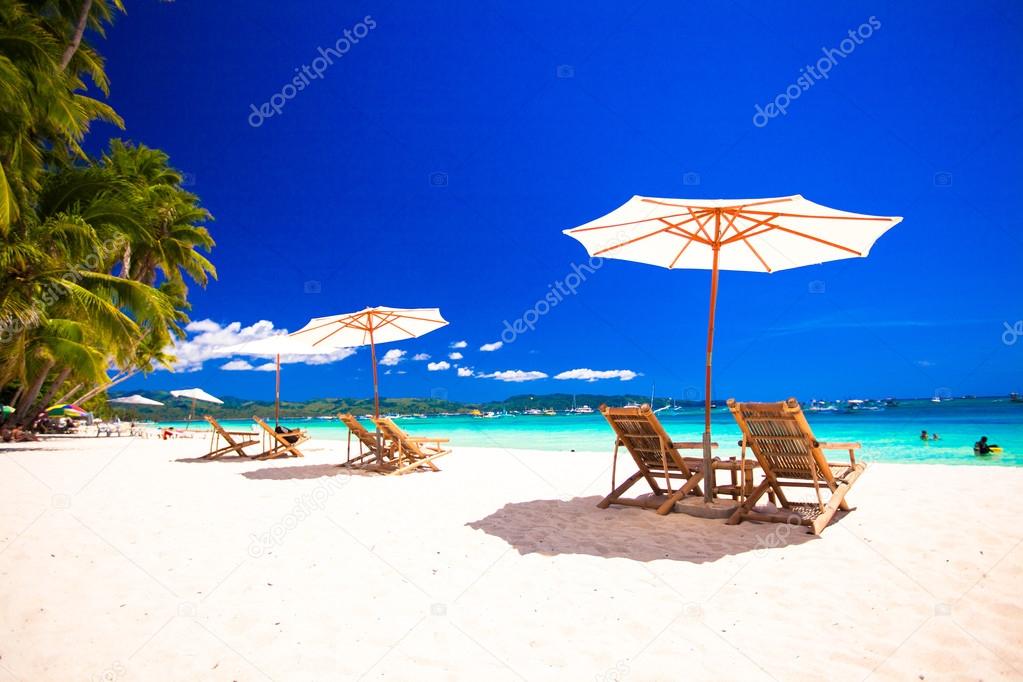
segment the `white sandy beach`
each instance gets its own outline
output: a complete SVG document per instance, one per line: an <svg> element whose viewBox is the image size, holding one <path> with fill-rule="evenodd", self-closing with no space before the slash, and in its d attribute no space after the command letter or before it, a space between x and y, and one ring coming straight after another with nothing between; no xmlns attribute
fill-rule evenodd
<svg viewBox="0 0 1023 682"><path fill-rule="evenodd" d="M1015 510L1023 469L873 464L848 497L856 508L815 538L796 529L778 542L780 526L746 523L736 527L679 514L661 517L648 510L594 507L609 488L610 453L558 453L461 448L439 462L443 472L390 478L349 474L333 465L343 459L343 444L311 441L304 460L181 462L206 452L206 440L91 439L2 446L0 466L0 680L267 680L412 679L563 680L1022 679L1023 670L1023 527Z"/></svg>

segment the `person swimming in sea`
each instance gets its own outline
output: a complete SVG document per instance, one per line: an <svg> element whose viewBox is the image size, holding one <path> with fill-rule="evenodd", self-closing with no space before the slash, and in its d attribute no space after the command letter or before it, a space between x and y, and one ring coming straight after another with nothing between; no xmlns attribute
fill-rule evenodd
<svg viewBox="0 0 1023 682"><path fill-rule="evenodd" d="M936 441L939 440L939 435L936 433L932 433L931 435L931 439L932 441Z"/></svg>
<svg viewBox="0 0 1023 682"><path fill-rule="evenodd" d="M929 440L928 439L928 434L926 430L922 430L920 436L920 440L925 441Z"/></svg>
<svg viewBox="0 0 1023 682"><path fill-rule="evenodd" d="M989 444L987 436L982 436L979 441L974 444L974 455L991 455L1000 447L994 444Z"/></svg>

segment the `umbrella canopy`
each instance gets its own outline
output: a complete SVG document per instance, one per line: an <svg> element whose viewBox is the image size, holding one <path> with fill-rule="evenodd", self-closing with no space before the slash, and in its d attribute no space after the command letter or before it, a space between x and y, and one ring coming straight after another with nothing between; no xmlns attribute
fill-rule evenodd
<svg viewBox="0 0 1023 682"><path fill-rule="evenodd" d="M330 353L329 349L313 347L310 343L303 339L293 337L286 334L279 334L226 347L217 350L219 355L244 355L258 357L275 358L275 408L274 412L275 426L279 425L281 373L281 357L310 356L323 356Z"/></svg>
<svg viewBox="0 0 1023 682"><path fill-rule="evenodd" d="M186 425L186 430L189 426L191 421L194 417L196 402L200 401L223 405L223 401L200 388L190 388L192 389L173 390L170 392L172 396L191 399L191 405L189 414Z"/></svg>
<svg viewBox="0 0 1023 682"><path fill-rule="evenodd" d="M674 269L711 269L710 305L706 358L705 393L704 471L711 471L710 442L711 379L715 313L719 269L772 273L771 272L847 258L866 257L875 241L903 218L857 214L822 206L797 195L771 198L726 200L692 200L635 196L617 209L602 217L563 232L581 242L591 256L634 261ZM712 485L705 486L706 500L713 496Z"/></svg>
<svg viewBox="0 0 1023 682"><path fill-rule="evenodd" d="M172 396L192 399L194 401L199 401L208 402L216 404L223 404L223 401L205 391L200 388L192 388L190 389L174 390L170 392Z"/></svg>
<svg viewBox="0 0 1023 682"><path fill-rule="evenodd" d="M126 405L147 406L161 406L165 404L162 402L147 398L138 394L133 395L109 399L107 402Z"/></svg>
<svg viewBox="0 0 1023 682"><path fill-rule="evenodd" d="M374 414L379 418L379 394L375 345L419 337L447 325L438 308L424 308L408 309L384 307L373 307L352 313L314 318L301 329L289 335L322 350L370 345L374 387Z"/></svg>
<svg viewBox="0 0 1023 682"><path fill-rule="evenodd" d="M13 414L16 410L12 407L7 405L3 405L2 408L2 414L6 415L9 414Z"/></svg>
<svg viewBox="0 0 1023 682"><path fill-rule="evenodd" d="M63 416L75 418L85 417L88 413L86 410L75 404L63 404L61 405L54 405L47 409L46 412L49 416Z"/></svg>

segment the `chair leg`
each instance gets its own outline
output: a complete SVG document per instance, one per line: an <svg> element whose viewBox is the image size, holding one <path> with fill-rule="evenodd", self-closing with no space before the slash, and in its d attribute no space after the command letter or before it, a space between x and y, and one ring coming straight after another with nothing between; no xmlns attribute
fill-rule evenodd
<svg viewBox="0 0 1023 682"><path fill-rule="evenodd" d="M676 502L680 500L692 491L699 483L703 476L702 472L698 472L691 476L681 488L673 493L663 504L658 507L657 514L662 515L666 515L671 512Z"/></svg>
<svg viewBox="0 0 1023 682"><path fill-rule="evenodd" d="M771 482L765 478L752 492L748 498L739 506L736 509L726 522L726 525L738 525L743 520L744 516L750 512L758 501L771 486Z"/></svg>
<svg viewBox="0 0 1023 682"><path fill-rule="evenodd" d="M602 501L598 503L597 507L603 509L607 508L634 484L645 476L641 471L632 475L616 488L606 497Z"/></svg>

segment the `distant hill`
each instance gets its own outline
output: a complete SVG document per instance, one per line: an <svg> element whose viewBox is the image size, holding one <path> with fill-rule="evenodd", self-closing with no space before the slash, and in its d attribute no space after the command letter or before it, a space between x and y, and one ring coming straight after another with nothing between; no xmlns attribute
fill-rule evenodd
<svg viewBox="0 0 1023 682"><path fill-rule="evenodd" d="M529 394L513 396L505 400L476 403L466 403L428 398L380 398L380 413L415 414L466 413L476 409L484 411L520 411L531 408L563 411L573 407L573 395L565 393L543 395ZM343 412L365 415L373 413L373 402L371 398L322 398L302 402L281 401L281 418L333 416ZM174 421L187 419L191 408L191 400L173 397L166 391L146 391L141 394L164 403L162 407L111 406L97 411L101 416L113 410L122 417ZM243 399L232 397L221 397L225 404L196 403L196 414L208 414L225 419L250 419L253 415L266 416L273 413L273 402ZM591 394L575 394L574 401L577 406L588 405L595 409L601 404L616 405L649 402L649 397L633 394L613 395ZM111 398L129 394L124 392L110 392ZM668 402L660 398L658 405Z"/></svg>

